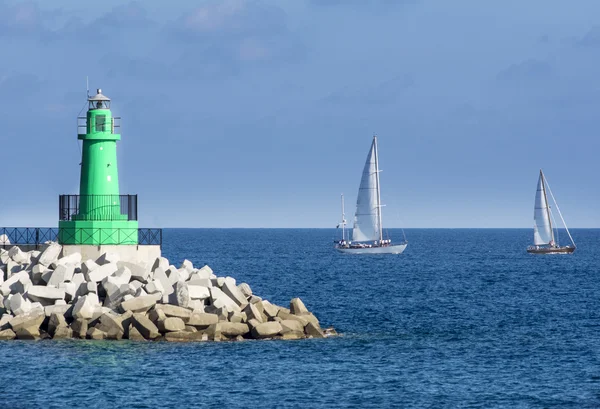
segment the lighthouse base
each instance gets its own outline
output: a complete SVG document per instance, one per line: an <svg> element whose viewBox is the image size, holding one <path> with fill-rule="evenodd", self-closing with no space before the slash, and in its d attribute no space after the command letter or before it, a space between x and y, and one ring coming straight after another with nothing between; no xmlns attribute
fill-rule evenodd
<svg viewBox="0 0 600 409"><path fill-rule="evenodd" d="M153 262L156 258L161 257L161 249L160 245L73 245L63 245L61 257L65 257L75 253L80 253L84 261L89 259L96 260L104 253L115 253L119 254L119 260L138 264Z"/></svg>
<svg viewBox="0 0 600 409"><path fill-rule="evenodd" d="M59 227L58 242L62 245L93 245L97 246L106 245L138 245L138 221L90 221L70 220L68 221L59 221Z"/></svg>

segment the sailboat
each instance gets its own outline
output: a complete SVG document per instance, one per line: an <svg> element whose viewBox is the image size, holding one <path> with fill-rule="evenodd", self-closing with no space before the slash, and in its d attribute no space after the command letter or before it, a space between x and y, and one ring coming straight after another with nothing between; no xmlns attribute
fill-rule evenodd
<svg viewBox="0 0 600 409"><path fill-rule="evenodd" d="M576 247L555 199L545 177L541 169L540 171L535 200L534 213L534 245L527 248L527 253L544 254L573 253ZM571 245L561 246L558 242L558 230L556 230L556 235L553 225L553 215L552 210L548 202L547 192L549 192L571 242Z"/></svg>
<svg viewBox="0 0 600 409"><path fill-rule="evenodd" d="M381 209L379 168L377 142L377 136L373 136L373 141L366 160L358 193L354 223L352 231L352 240L345 240L345 227L346 223L344 211L344 203L342 194L342 221L338 226L342 226L343 239L335 241L335 248L339 251L344 253L365 254L401 254L407 246L406 240L398 244L393 244L391 239L384 239L383 232Z"/></svg>

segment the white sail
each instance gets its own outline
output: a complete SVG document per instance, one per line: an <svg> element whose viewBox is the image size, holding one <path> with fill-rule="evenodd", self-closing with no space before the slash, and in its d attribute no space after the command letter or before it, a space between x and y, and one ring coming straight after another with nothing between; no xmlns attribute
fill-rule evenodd
<svg viewBox="0 0 600 409"><path fill-rule="evenodd" d="M358 242L379 240L380 236L378 218L379 207L377 166L376 155L376 139L374 138L364 167L361 181L358 193L355 217L352 235L352 240Z"/></svg>
<svg viewBox="0 0 600 409"><path fill-rule="evenodd" d="M546 193L544 183L543 174L540 172L535 200L534 213L534 245L545 245L553 241L553 235L551 223L549 216L549 211Z"/></svg>

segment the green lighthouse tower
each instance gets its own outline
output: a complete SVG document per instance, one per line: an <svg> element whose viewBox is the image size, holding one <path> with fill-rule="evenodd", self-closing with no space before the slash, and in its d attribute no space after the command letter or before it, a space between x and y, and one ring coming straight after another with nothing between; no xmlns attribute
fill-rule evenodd
<svg viewBox="0 0 600 409"><path fill-rule="evenodd" d="M118 117L113 117L110 108L111 100L98 89L95 96L88 97L88 109L86 117L77 119L86 121L79 128L85 127L85 133L78 133L78 139L82 141L82 154L79 195L61 195L59 201L59 243L70 245L134 245L138 243L137 195L121 195L119 189L116 143L122 136L114 131L119 128Z"/></svg>

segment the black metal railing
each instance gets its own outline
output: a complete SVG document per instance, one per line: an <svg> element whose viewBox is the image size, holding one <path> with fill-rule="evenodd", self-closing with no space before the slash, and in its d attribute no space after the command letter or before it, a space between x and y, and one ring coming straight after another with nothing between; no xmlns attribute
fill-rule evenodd
<svg viewBox="0 0 600 409"><path fill-rule="evenodd" d="M57 242L58 238L58 228L0 228L0 247L4 248L11 247L14 245L31 245L36 247L49 241ZM8 239L8 243L4 240Z"/></svg>
<svg viewBox="0 0 600 409"><path fill-rule="evenodd" d="M90 126L88 128L88 120L87 116L85 117L77 117L77 126L78 134L85 134L89 132L106 132L110 130L112 134L115 134L115 131L119 131L121 127L121 117L111 117L111 122L105 121L101 122L97 119L101 116L95 116L95 123L89 124Z"/></svg>
<svg viewBox="0 0 600 409"><path fill-rule="evenodd" d="M96 220L112 221L123 220L132 221L136 221L138 216L137 201L137 195L59 195L59 221L83 220L98 221Z"/></svg>
<svg viewBox="0 0 600 409"><path fill-rule="evenodd" d="M152 228L128 229L101 228L89 229L84 228L70 229L46 228L0 228L0 248L7 248L17 245L31 245L37 248L49 241L66 243L77 241L85 244L85 240L93 237L97 237L101 240L96 244L111 244L111 242L121 242L129 240L135 241L135 235L137 229L137 245L158 245L162 247L162 229L158 228ZM8 243L3 240L6 236Z"/></svg>

